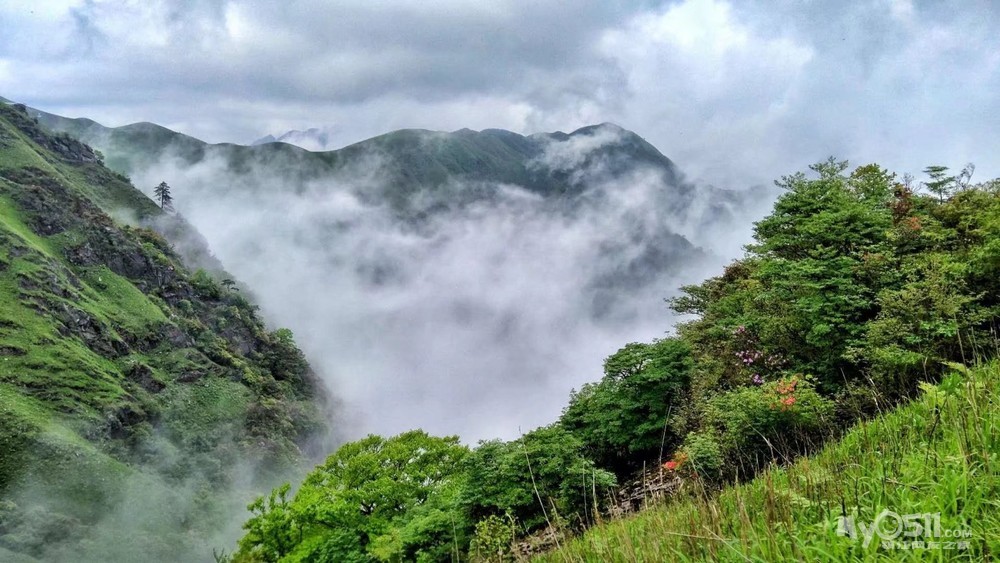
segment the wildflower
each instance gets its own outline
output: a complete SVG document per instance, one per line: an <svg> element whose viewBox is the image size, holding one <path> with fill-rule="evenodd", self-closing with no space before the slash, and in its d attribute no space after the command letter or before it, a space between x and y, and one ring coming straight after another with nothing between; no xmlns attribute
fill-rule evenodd
<svg viewBox="0 0 1000 563"><path fill-rule="evenodd" d="M676 469L680 464L676 461L671 460L664 463L663 466L668 470L672 470L670 471L676 470Z"/></svg>
<svg viewBox="0 0 1000 563"><path fill-rule="evenodd" d="M795 397L793 396L789 396L787 397L786 397L782 400L782 404L787 407L793 405L796 401Z"/></svg>
<svg viewBox="0 0 1000 563"><path fill-rule="evenodd" d="M777 385L776 390L779 394L786 395L792 393L796 388L798 382L797 378L793 377L793 378Z"/></svg>
<svg viewBox="0 0 1000 563"><path fill-rule="evenodd" d="M764 381L762 376L758 374L754 374L751 378L751 382L755 385L761 385L765 382Z"/></svg>

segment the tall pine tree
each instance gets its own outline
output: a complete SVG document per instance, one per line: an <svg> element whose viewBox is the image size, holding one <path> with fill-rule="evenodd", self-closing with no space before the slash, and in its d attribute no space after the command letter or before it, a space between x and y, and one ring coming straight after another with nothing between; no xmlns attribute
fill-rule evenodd
<svg viewBox="0 0 1000 563"><path fill-rule="evenodd" d="M154 190L154 194L157 201L158 201L161 208L166 211L174 211L172 204L173 199L170 193L170 186L165 182L161 182Z"/></svg>

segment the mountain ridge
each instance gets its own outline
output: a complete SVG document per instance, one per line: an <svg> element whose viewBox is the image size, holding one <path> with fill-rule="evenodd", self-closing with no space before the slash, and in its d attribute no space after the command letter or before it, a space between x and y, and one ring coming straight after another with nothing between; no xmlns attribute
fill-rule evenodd
<svg viewBox="0 0 1000 563"><path fill-rule="evenodd" d="M592 137L600 131L611 132L621 138L617 150L596 156L612 157L630 153L636 162L609 171L611 175L621 174L636 163L657 167L665 174L669 184L682 184L682 178L675 164L639 135L609 122L581 127L568 134L561 131L523 135L502 129L490 128L477 131L465 128L450 132L411 128L396 130L352 143L336 150L313 151L280 141L245 145L230 143L212 144L149 122L139 122L117 127L107 127L87 118L68 118L29 107L30 112L51 130L71 134L106 153L108 165L119 172L130 175L164 157L175 157L189 165L215 157L224 158L238 168L249 161L272 161L275 168L287 168L301 182L334 175L356 159L374 156L391 159L388 181L409 190L417 186L440 186L454 177L521 185L539 193L576 193L569 175L545 169L544 165L532 168L529 164L543 153L547 144L566 142L583 137Z"/></svg>

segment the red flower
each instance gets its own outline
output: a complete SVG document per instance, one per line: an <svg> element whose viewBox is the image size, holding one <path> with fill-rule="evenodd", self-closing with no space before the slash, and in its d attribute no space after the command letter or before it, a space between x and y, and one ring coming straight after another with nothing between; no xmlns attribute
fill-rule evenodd
<svg viewBox="0 0 1000 563"><path fill-rule="evenodd" d="M679 465L680 464L676 461L668 461L663 464L663 465L666 469L671 470L675 470Z"/></svg>
<svg viewBox="0 0 1000 563"><path fill-rule="evenodd" d="M790 406L794 404L796 400L794 396L788 396L782 400L782 404L786 406Z"/></svg>

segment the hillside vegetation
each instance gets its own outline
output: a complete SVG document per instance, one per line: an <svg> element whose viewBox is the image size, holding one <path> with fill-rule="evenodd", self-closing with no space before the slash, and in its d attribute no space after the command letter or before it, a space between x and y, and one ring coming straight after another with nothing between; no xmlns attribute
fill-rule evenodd
<svg viewBox="0 0 1000 563"><path fill-rule="evenodd" d="M990 560L1000 552L1000 512L995 501L1000 495L1000 366L995 362L970 370L958 365L939 385L924 384L919 400L854 427L840 441L788 466L769 468L748 484L725 488L717 495L698 480L696 472L684 471L687 489L669 504L652 507L632 517L603 524L536 560L543 562L610 561L865 561ZM900 528L900 517L913 514L921 527ZM864 527L880 521L879 532L866 533ZM927 529L925 515L939 515Z"/></svg>
<svg viewBox="0 0 1000 563"><path fill-rule="evenodd" d="M925 185L914 185L873 164L853 169L832 159L777 182L784 190L771 215L756 224L755 239L744 257L672 302L673 309L692 316L670 337L650 343L630 343L606 360L604 378L573 393L559 421L509 442L485 441L472 448L416 431L389 438L374 436L344 446L312 472L294 496L287 485L254 503L234 561L387 561L508 560L563 546L570 535L663 494L675 499L673 507L602 527L550 555L555 560L641 560L734 558L756 560L809 557L848 558L862 553L853 543L823 532L818 543L804 552L813 529L826 530L835 515L853 515L861 522L886 506L902 514L941 511L942 526L970 526L976 535L961 556L985 559L995 548L996 433L993 400L996 366L985 367L966 379L964 365L995 356L1000 275L1000 181L972 185L970 168L954 177L934 166ZM842 443L785 470L767 469L818 450L853 424L883 414L921 394L920 402L847 434ZM751 484L717 493L728 484L754 479Z"/></svg>
<svg viewBox="0 0 1000 563"><path fill-rule="evenodd" d="M304 459L301 447L323 427L316 378L287 330L268 331L250 301L203 270L191 271L164 236L183 242L190 252L187 262L219 267L183 219L165 213L120 175L105 168L91 148L67 136L46 133L21 106L0 105L0 561L65 560L176 560L197 552L204 559L233 504L246 497L245 488L272 483ZM128 225L111 217L128 217Z"/></svg>

